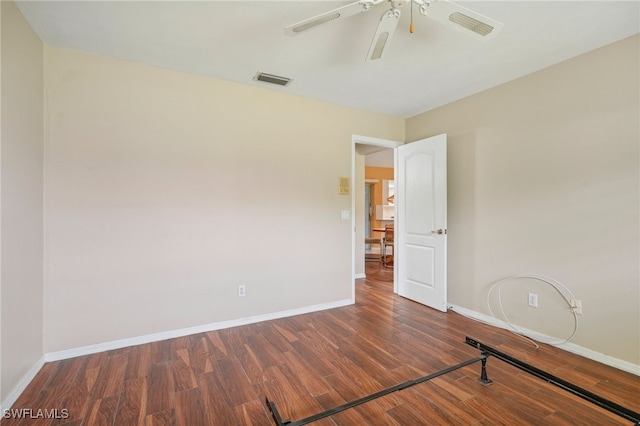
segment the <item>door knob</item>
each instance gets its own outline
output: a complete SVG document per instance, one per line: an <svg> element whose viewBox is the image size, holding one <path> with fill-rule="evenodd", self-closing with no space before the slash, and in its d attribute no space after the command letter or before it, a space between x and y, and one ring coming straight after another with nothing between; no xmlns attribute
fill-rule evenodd
<svg viewBox="0 0 640 426"><path fill-rule="evenodd" d="M446 229L441 229L443 228L439 229L434 231L432 231L432 233L442 235L442 234L446 234L447 233Z"/></svg>

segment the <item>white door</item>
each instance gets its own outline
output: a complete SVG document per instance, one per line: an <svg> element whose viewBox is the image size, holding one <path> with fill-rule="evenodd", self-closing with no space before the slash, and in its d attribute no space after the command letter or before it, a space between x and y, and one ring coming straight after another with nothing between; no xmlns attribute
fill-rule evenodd
<svg viewBox="0 0 640 426"><path fill-rule="evenodd" d="M398 293L402 296L444 312L447 308L447 287L446 260L447 242L446 135L444 134L399 146L397 154L397 180L395 200L396 206L396 250L394 262L397 266L398 277Z"/></svg>

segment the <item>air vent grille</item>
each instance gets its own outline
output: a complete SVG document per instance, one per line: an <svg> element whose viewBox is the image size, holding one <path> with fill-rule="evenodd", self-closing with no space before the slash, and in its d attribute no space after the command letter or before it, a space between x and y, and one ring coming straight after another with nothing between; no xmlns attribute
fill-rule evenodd
<svg viewBox="0 0 640 426"><path fill-rule="evenodd" d="M452 22L462 26L482 36L487 36L493 31L494 27L487 24L478 20L458 12L455 12L449 16L449 20Z"/></svg>
<svg viewBox="0 0 640 426"><path fill-rule="evenodd" d="M259 72L254 76L254 80L277 85L282 86L287 86L292 80L289 78L279 76L260 72Z"/></svg>

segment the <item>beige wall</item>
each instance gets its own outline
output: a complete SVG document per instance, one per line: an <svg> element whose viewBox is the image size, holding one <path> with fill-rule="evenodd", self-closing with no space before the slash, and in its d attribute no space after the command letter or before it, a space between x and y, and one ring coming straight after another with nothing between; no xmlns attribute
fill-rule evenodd
<svg viewBox="0 0 640 426"><path fill-rule="evenodd" d="M351 222L341 220L341 210L351 209L351 197L338 195L338 177L351 174L351 138L354 133L394 139L402 138L405 121L258 88L45 46L45 70L47 136L45 169L46 257L45 351L49 352L153 333L351 299ZM237 286L246 285L246 297L237 297Z"/></svg>
<svg viewBox="0 0 640 426"><path fill-rule="evenodd" d="M482 313L488 313L485 302L489 285L498 279L516 274L541 274L549 276L568 286L583 303L584 314L580 318L580 328L574 341L577 345L640 365L639 180L639 37L635 36L501 86L407 120L407 141L448 132L449 266L449 295L451 303ZM568 337L571 325L568 309L560 307L553 293L541 295L539 308L534 311L526 306L526 285L542 294L546 290L526 283L515 283L506 294L505 306L513 321L540 332Z"/></svg>
<svg viewBox="0 0 640 426"><path fill-rule="evenodd" d="M0 134L1 158L1 283L1 330L0 401L4 401L7 396L29 372L43 355L43 148L43 68L42 45L13 2L1 1L0 5L1 11L2 55L1 72L1 130Z"/></svg>

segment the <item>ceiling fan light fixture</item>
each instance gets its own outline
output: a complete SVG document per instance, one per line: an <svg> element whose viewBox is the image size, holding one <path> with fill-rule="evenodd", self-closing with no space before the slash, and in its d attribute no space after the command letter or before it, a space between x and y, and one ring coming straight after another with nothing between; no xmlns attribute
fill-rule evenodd
<svg viewBox="0 0 640 426"><path fill-rule="evenodd" d="M322 16L315 20L305 22L297 26L291 27L291 31L295 33L300 33L302 32L331 21L340 18L341 14L337 12L329 15Z"/></svg>
<svg viewBox="0 0 640 426"><path fill-rule="evenodd" d="M456 12L449 15L449 21L457 24L481 36L486 36L490 34L494 29L494 27L483 22L466 15L459 12Z"/></svg>
<svg viewBox="0 0 640 426"><path fill-rule="evenodd" d="M274 84L281 86L287 86L292 80L292 79L271 74L259 72L254 76L253 80L267 83Z"/></svg>

